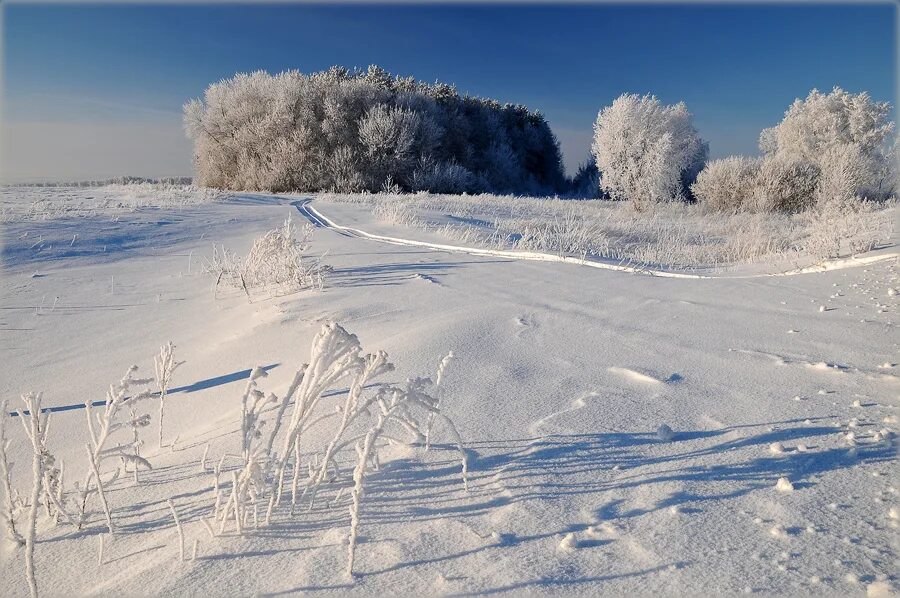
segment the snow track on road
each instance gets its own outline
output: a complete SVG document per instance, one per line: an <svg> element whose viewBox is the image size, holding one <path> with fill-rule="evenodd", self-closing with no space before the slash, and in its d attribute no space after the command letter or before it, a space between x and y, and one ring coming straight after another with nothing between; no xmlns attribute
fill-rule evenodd
<svg viewBox="0 0 900 598"><path fill-rule="evenodd" d="M778 273L753 274L749 275L718 275L674 272L649 268L630 264L603 262L591 259L529 251L491 249L435 243L375 234L336 223L311 205L312 199L291 202L302 214L316 226L332 229L342 234L397 245L429 248L434 250L506 258L517 260L567 263L601 269L660 277L687 279L750 279L813 273L866 265L897 258L900 254L892 252L833 260L814 265Z"/></svg>

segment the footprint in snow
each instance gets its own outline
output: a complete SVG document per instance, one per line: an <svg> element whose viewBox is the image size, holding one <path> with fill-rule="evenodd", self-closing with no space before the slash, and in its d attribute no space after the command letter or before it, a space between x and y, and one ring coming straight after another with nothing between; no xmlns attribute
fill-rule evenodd
<svg viewBox="0 0 900 598"><path fill-rule="evenodd" d="M538 324L535 318L534 314L524 314L514 319L514 323L517 328L515 334L517 338L522 338L525 334L538 328Z"/></svg>

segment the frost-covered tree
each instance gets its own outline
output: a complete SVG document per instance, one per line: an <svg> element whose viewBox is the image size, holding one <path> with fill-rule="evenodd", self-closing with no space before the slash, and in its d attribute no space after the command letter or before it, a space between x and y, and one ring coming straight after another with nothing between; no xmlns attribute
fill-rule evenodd
<svg viewBox="0 0 900 598"><path fill-rule="evenodd" d="M437 193L457 194L466 192L471 190L473 185L473 177L470 171L454 161L442 162L437 162L430 158L424 156L419 162L412 175L411 186L412 191L429 191Z"/></svg>
<svg viewBox="0 0 900 598"><path fill-rule="evenodd" d="M805 100L797 99L786 112L781 123L760 133L760 148L766 156L779 158L783 162L812 164L820 170L825 184L819 192L822 200L851 198L857 196L873 199L885 198L893 193L896 184L894 123L889 120L891 105L886 102L874 102L867 93L852 94L836 86L830 93L825 94L813 89ZM838 192L842 197L829 197Z"/></svg>
<svg viewBox="0 0 900 598"><path fill-rule="evenodd" d="M209 85L202 98L187 103L184 108L185 129L194 146L194 163L198 185L241 190L330 190L342 192L381 191L387 181L403 190L507 192L536 194L557 192L563 189L564 181L559 144L542 115L518 105L460 95L452 86L440 83L424 84L411 78L395 77L377 67L357 72L337 67L307 76L295 70L273 75L260 71L241 75Z"/></svg>
<svg viewBox="0 0 900 598"><path fill-rule="evenodd" d="M570 183L570 191L575 197L584 198L595 198L600 197L600 174L596 164L596 159L593 155L584 162L580 164Z"/></svg>
<svg viewBox="0 0 900 598"><path fill-rule="evenodd" d="M709 147L699 136L692 123L692 117L683 102L670 106L663 105L655 96L624 94L599 112L594 128L593 153L600 172L600 187L614 199L629 199L637 206L643 203L686 199L689 186L705 164Z"/></svg>
<svg viewBox="0 0 900 598"><path fill-rule="evenodd" d="M370 109L360 121L358 127L360 140L365 150L366 173L371 180L371 187L382 183L389 178L395 181L410 181L418 157L417 153L422 148L421 139L423 128L423 119L418 113L408 108L379 104Z"/></svg>
<svg viewBox="0 0 900 598"><path fill-rule="evenodd" d="M760 133L760 146L764 156L761 160L735 157L711 162L699 176L692 189L698 199L710 208L795 212L815 207L825 209L826 204L834 203L828 213L840 212L854 201L887 198L896 191L896 146L893 122L889 121L890 104L873 102L867 93L851 94L837 87L827 95L813 90L805 100L797 99L787 111L781 123Z"/></svg>

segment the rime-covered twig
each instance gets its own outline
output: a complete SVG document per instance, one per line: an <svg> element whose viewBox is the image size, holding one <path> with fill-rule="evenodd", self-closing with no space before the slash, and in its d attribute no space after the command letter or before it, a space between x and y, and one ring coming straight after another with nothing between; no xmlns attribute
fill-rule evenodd
<svg viewBox="0 0 900 598"><path fill-rule="evenodd" d="M0 482L3 486L4 496L3 512L0 516L3 520L5 534L8 540L19 546L25 545L25 540L16 528L15 521L15 506L13 502L13 491L11 482L10 465L8 460L7 451L11 441L6 438L6 423L8 419L8 400L4 399L0 404Z"/></svg>
<svg viewBox="0 0 900 598"><path fill-rule="evenodd" d="M87 517L87 501L91 492L91 482L96 479L96 488L103 504L110 534L114 533L111 515L103 488L104 483L100 475L100 467L103 459L110 456L128 457L146 462L135 455L124 450L123 446L118 446L108 449L106 445L111 434L125 426L116 419L122 405L127 400L133 404L151 397L149 390L128 398L128 391L135 385L148 384L150 380L133 378L138 366L130 366L121 380L116 384L110 386L103 406L96 414L89 398L85 403L85 409L89 438L87 448L89 467L81 492L80 511L78 519L79 530ZM119 477L117 469L113 479Z"/></svg>
<svg viewBox="0 0 900 598"><path fill-rule="evenodd" d="M441 384L446 371L455 356L451 350L439 363L434 383L436 391L436 399L435 408L439 408L442 391ZM427 451L430 447L430 438L434 417L434 413L429 413L426 425L425 436L425 447Z"/></svg>
<svg viewBox="0 0 900 598"><path fill-rule="evenodd" d="M41 414L42 395L38 393L30 393L21 396L29 415L20 414L25 431L32 447L32 470L33 482L25 533L25 558L26 578L32 598L37 598L38 592L35 575L34 556L34 546L36 539L36 523L44 476L43 468L44 464L43 455L46 437L46 424L49 412Z"/></svg>
<svg viewBox="0 0 900 598"><path fill-rule="evenodd" d="M158 446L162 448L164 410L165 402L170 385L173 373L183 362L175 362L174 357L174 344L170 340L167 344L162 346L159 352L154 358L155 377L159 392L158 441Z"/></svg>

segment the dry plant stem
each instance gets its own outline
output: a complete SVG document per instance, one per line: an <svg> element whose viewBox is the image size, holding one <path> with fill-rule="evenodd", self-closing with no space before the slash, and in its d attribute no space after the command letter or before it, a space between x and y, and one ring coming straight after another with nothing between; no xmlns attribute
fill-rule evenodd
<svg viewBox="0 0 900 598"><path fill-rule="evenodd" d="M167 502L167 503L171 510L176 527L179 539L179 553L180 559L183 563L185 560L185 540L183 528L179 519L177 511L171 497Z"/></svg>
<svg viewBox="0 0 900 598"><path fill-rule="evenodd" d="M206 464L206 460L210 447L210 443L207 443L202 454L200 462L200 471L204 473L207 469Z"/></svg>

